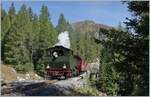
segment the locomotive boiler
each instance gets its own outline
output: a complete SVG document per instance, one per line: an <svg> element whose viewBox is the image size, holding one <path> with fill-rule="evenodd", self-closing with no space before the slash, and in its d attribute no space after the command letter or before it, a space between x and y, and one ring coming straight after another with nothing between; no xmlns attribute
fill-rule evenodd
<svg viewBox="0 0 150 97"><path fill-rule="evenodd" d="M79 75L80 74L87 71L87 67L88 65L78 56L73 54L73 51L69 49L62 46L57 46L47 49L44 57L46 72L47 72L47 76L48 78L57 77L57 78L64 77L65 79L68 78Z"/></svg>

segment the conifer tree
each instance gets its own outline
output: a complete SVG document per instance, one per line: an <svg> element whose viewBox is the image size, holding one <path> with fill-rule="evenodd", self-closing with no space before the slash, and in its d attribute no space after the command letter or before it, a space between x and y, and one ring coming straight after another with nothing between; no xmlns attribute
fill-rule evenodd
<svg viewBox="0 0 150 97"><path fill-rule="evenodd" d="M6 14L3 18L2 22L1 20L2 24L1 31L2 29L1 36L1 41L3 41L5 35L8 31L11 25L10 22L9 16L7 15Z"/></svg>
<svg viewBox="0 0 150 97"><path fill-rule="evenodd" d="M45 6L43 5L41 9L41 13L39 19L39 24L40 30L38 36L38 45L37 43L38 48L37 48L36 52L39 57L38 58L39 61L37 62L39 63L38 68L39 71L43 71L44 73L43 66L41 64L42 59L41 59L43 55L45 50L50 47L51 47L56 43L57 39L57 33L54 28L50 20L50 16L47 6Z"/></svg>
<svg viewBox="0 0 150 97"><path fill-rule="evenodd" d="M148 89L149 87L149 82L148 78L149 74L148 63L148 51L149 53L148 46L148 41L149 41L148 37L148 33L149 23L146 21L149 21L149 6L148 8L149 2L144 1L138 2L140 1L130 1L125 3L129 4L128 5L129 10L133 15L132 19L127 18L128 22L125 22L128 28L132 29L136 35L128 32L125 32L121 30L117 31L113 30L110 30L109 33L105 33L106 37L107 35L107 40L105 41L101 41L102 44L104 48L102 49L101 60L100 72L101 78L100 76L101 84L101 90L102 90L108 93L106 94L113 95L145 95L143 96L149 95Z"/></svg>
<svg viewBox="0 0 150 97"><path fill-rule="evenodd" d="M5 11L5 10L2 9L2 14L1 21L2 25L1 30L1 48L2 52L1 50L2 54L2 60L4 57L4 48L5 50L4 46L5 42L4 44L4 39L7 35L5 34L9 32L8 31L15 20L15 15L16 13L15 8L13 3L12 2L10 9L9 7L8 15Z"/></svg>
<svg viewBox="0 0 150 97"><path fill-rule="evenodd" d="M34 15L32 10L30 6L28 9L30 21L32 21L34 17L33 15Z"/></svg>
<svg viewBox="0 0 150 97"><path fill-rule="evenodd" d="M10 20L10 21L12 25L15 21L16 11L14 4L15 3L12 3L10 8L9 9L8 13Z"/></svg>
<svg viewBox="0 0 150 97"><path fill-rule="evenodd" d="M5 48L4 50L4 54L5 58L4 59L5 63L9 64L13 64L16 68L17 65L23 65L27 63L28 61L29 63L29 56L28 58L27 53L28 53L24 45L24 41L23 43L24 38L23 33L20 33L20 30L15 26L17 25L12 25L10 29L7 34L7 35L4 40L5 41L4 48Z"/></svg>
<svg viewBox="0 0 150 97"><path fill-rule="evenodd" d="M1 21L3 21L4 17L8 14L6 12L2 7L1 12Z"/></svg>
<svg viewBox="0 0 150 97"><path fill-rule="evenodd" d="M43 49L53 46L54 43L56 42L57 34L50 20L50 14L49 14L47 6L44 6L43 4L41 11L40 18L39 16L40 27L40 31L39 35L40 33L39 38L40 36L39 41L42 43L39 43L39 46L41 50L45 50Z"/></svg>
<svg viewBox="0 0 150 97"><path fill-rule="evenodd" d="M132 72L132 78L131 81L133 85L132 90L132 95L137 95L148 96L149 94L149 21L149 2L147 1L129 1L128 3L127 1L129 11L133 14L133 18L129 19L128 17L127 20L129 21L125 22L128 28L132 29L135 31L133 32L137 34L132 38L127 41L127 48L128 48L130 53L128 55L128 59L127 57L128 62L132 62L133 63L131 67L132 68L130 72ZM134 59L132 60L129 59L133 58L134 56ZM135 71L136 73L134 73Z"/></svg>
<svg viewBox="0 0 150 97"><path fill-rule="evenodd" d="M13 21L11 27L11 29L9 31L5 40L6 44L5 42L4 56L5 54L5 62L10 64L14 64L16 69L18 70L16 71L19 71L23 73L23 72L27 72L27 71L32 69L30 58L29 50L30 44L29 46L30 42L30 39L32 39L31 36L31 26L29 20L29 16L25 5L22 5L22 6L16 18L17 21ZM11 14L10 16L12 16Z"/></svg>
<svg viewBox="0 0 150 97"><path fill-rule="evenodd" d="M36 65L34 65L38 63L37 62L40 56L39 57L37 50L38 52L39 46L38 46L40 35L39 37L40 32L40 28L39 19L37 15L35 14L33 18L33 24L32 29L33 27L33 46L32 44L33 48L33 59L34 69L36 69Z"/></svg>
<svg viewBox="0 0 150 97"><path fill-rule="evenodd" d="M67 21L66 21L63 13L61 13L59 17L58 24L56 27L57 32L60 33L64 31L68 30L68 26Z"/></svg>
<svg viewBox="0 0 150 97"><path fill-rule="evenodd" d="M21 32L19 33L22 33L24 37L24 41L23 39L24 43L24 45L28 51L28 53L27 54L30 60L30 63L32 63L32 54L31 56L32 52L32 44L33 40L32 29L32 22L30 20L29 12L26 6L26 5L23 4L21 7L21 8L18 14L18 18L17 21L18 19L17 25L18 23L18 28Z"/></svg>
<svg viewBox="0 0 150 97"><path fill-rule="evenodd" d="M6 36L6 34L10 28L11 25L9 16L8 15L5 11L5 10L2 9L2 13L1 22L2 26L1 27L1 49L2 61L4 57L4 39Z"/></svg>

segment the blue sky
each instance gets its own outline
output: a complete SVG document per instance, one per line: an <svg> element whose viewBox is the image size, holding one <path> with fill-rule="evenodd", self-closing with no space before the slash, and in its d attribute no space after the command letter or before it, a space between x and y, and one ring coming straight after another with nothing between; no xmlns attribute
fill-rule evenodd
<svg viewBox="0 0 150 97"><path fill-rule="evenodd" d="M92 20L96 22L97 23L99 23L115 27L117 27L119 22L120 22L123 24L122 22L126 20L124 19L127 17L131 17L130 13L128 11L127 6L126 4L122 4L122 2L118 1L95 1L91 2L85 1L65 1L66 2L62 1L13 1L15 6L18 12L22 4L26 4L29 8L29 6L32 8L33 12L39 15L41 7L43 4L48 6L48 7L51 17L50 17L55 27L57 25L58 21L58 20L60 13L64 13L66 19L71 23L83 20ZM8 10L12 2L12 1L2 1L2 7L7 10Z"/></svg>

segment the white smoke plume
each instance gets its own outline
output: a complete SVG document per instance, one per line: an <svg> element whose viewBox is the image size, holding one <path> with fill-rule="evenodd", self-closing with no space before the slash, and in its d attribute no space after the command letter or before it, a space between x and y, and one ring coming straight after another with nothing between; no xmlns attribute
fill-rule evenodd
<svg viewBox="0 0 150 97"><path fill-rule="evenodd" d="M69 32L67 31L63 31L65 32L61 32L58 36L58 43L57 43L53 46L62 46L66 48L70 49L70 45Z"/></svg>

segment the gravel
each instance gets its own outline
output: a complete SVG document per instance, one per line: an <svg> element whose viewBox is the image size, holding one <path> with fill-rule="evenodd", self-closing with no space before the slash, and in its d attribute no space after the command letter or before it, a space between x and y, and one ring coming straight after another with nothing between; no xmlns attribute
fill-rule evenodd
<svg viewBox="0 0 150 97"><path fill-rule="evenodd" d="M1 95L6 96L45 96L62 95L71 95L73 90L77 87L81 87L84 86L85 82L84 83L84 78L86 78L88 74L84 73L82 74L78 77L70 78L66 80L61 80L53 82L55 80L44 80L37 75L33 73L29 73L21 75L22 74L16 74L16 71L12 68L8 67L4 65L3 66L4 78L2 77L4 79L0 79L1 83ZM16 75L13 78L13 80L9 78L5 78L7 73L7 75L9 75L13 74L12 73ZM6 72L4 71L11 71L10 73ZM34 76L35 78L32 77ZM31 79L33 80L30 80ZM34 80L35 79L37 80Z"/></svg>
<svg viewBox="0 0 150 97"><path fill-rule="evenodd" d="M73 91L76 87L81 87L85 84L84 79L86 76L85 72L84 74L83 74L78 77L70 78L66 80L63 80L57 81L53 83L49 83L45 80L40 80L42 81L36 80L32 80L28 81L30 80L20 81L13 81L8 84L11 84L9 87L5 87L4 89L2 86L2 95L7 96L22 96L20 95L25 96L52 96L67 95L71 95ZM11 88L12 88L9 92L8 88L10 88L11 85ZM5 92L7 89L7 93Z"/></svg>

